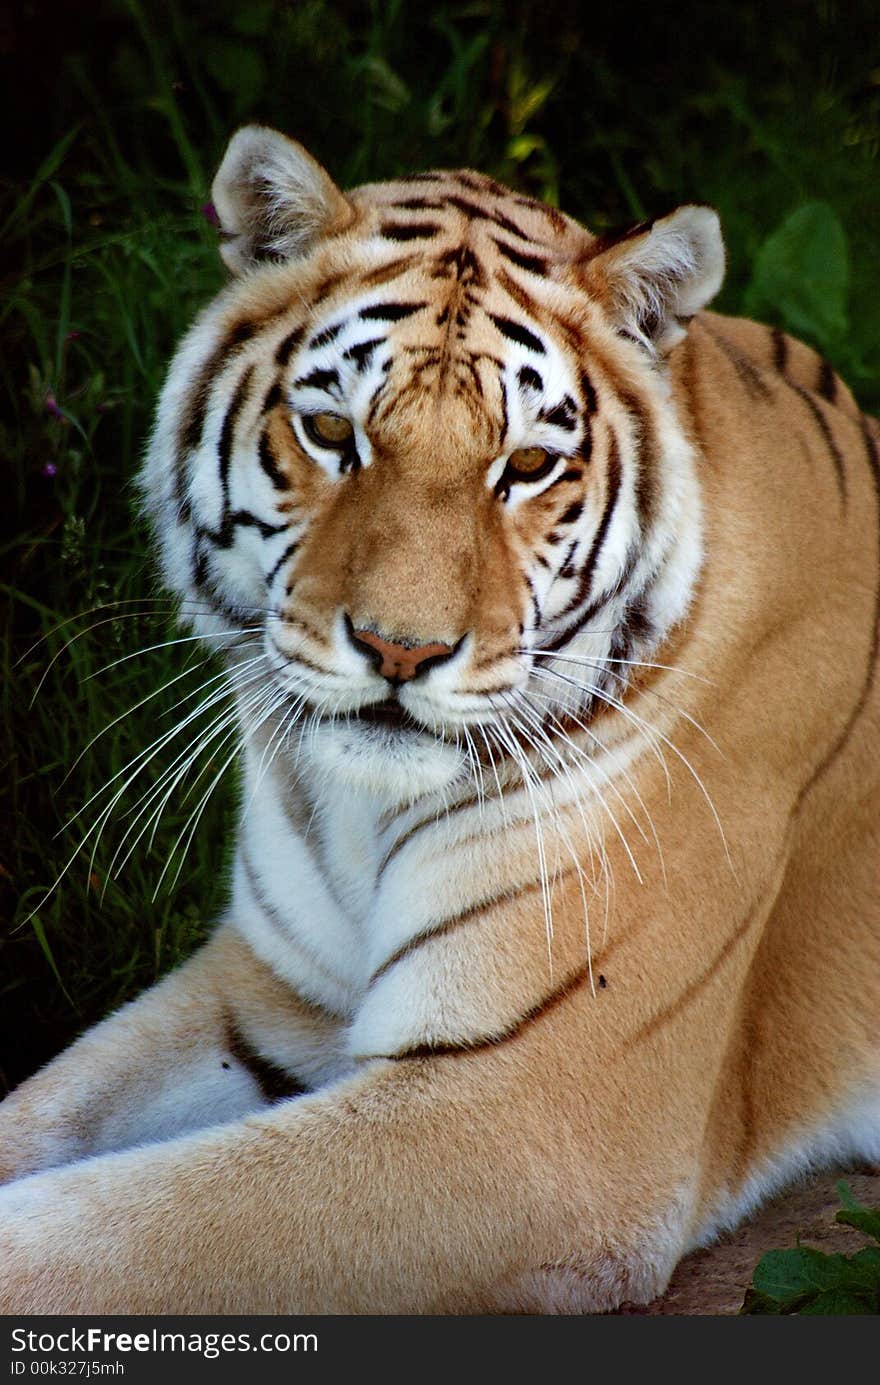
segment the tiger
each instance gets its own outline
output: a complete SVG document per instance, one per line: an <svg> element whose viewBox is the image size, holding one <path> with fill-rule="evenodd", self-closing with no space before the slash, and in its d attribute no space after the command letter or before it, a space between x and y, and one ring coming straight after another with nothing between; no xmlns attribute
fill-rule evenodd
<svg viewBox="0 0 880 1385"><path fill-rule="evenodd" d="M593 234L571 216L470 169L430 171L343 191L300 144L269 128L249 125L233 134L211 189L228 281L186 334L166 376L140 482L165 581L190 632L221 653L241 739L241 806L227 910L209 940L177 970L94 1028L8 1097L0 1110L0 1303L6 1313L584 1314L652 1300L683 1255L732 1227L804 1170L880 1157L880 707L877 670L880 432L827 362L781 330L707 311L725 276L719 214L697 203L615 233Z"/></svg>

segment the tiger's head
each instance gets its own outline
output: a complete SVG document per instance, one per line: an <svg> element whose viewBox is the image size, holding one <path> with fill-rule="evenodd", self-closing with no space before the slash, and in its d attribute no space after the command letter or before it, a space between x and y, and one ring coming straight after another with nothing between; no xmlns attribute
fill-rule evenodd
<svg viewBox="0 0 880 1385"><path fill-rule="evenodd" d="M547 737L565 716L590 717L620 685L629 662L647 659L687 608L700 566L700 512L691 451L670 402L665 357L721 283L724 255L716 213L691 205L616 237L597 238L572 219L472 171L431 172L342 192L301 146L272 130L248 126L233 137L212 188L230 282L194 324L170 366L142 482L162 549L164 573L196 632L225 646L240 672L239 702L246 719L297 713L311 720L298 749L349 780L406 796L442 787L469 770L463 743L517 736L531 725Z"/></svg>

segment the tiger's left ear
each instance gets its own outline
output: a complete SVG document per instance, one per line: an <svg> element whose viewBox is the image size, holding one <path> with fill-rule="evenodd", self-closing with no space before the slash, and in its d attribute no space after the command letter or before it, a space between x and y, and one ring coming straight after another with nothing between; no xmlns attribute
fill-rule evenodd
<svg viewBox="0 0 880 1385"><path fill-rule="evenodd" d="M688 320L708 303L720 289L725 269L725 254L718 215L711 207L686 204L663 218L636 226L616 237L599 237L589 248L581 269L586 288L603 304L617 330L636 339L654 353L664 354L684 338Z"/></svg>
<svg viewBox="0 0 880 1385"><path fill-rule="evenodd" d="M222 259L233 273L239 273L264 261L282 262L303 255L323 236L344 228L355 216L351 205L321 165L297 142L270 128L251 124L238 130L231 139L212 186L212 200L220 223Z"/></svg>

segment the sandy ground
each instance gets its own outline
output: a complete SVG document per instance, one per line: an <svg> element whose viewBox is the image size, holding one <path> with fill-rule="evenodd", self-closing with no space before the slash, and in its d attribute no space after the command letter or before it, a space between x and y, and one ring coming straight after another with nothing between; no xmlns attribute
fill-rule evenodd
<svg viewBox="0 0 880 1385"><path fill-rule="evenodd" d="M646 1315L737 1315L757 1261L768 1250L793 1248L799 1236L801 1243L824 1251L850 1254L870 1243L860 1232L834 1221L840 1202L835 1185L843 1177L860 1203L871 1208L880 1208L880 1170L873 1172L839 1172L818 1177L793 1188L767 1205L757 1216L710 1247L691 1253L679 1263L665 1295L646 1306L623 1305L619 1313Z"/></svg>

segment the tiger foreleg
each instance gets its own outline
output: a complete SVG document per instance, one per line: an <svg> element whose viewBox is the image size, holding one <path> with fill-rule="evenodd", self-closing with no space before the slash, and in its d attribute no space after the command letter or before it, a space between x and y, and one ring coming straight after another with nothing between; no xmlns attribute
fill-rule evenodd
<svg viewBox="0 0 880 1385"><path fill-rule="evenodd" d="M266 1062L257 1052L275 1017L285 1036L285 1059L308 1055L303 1067L314 1066L317 1049L332 1049L332 1033L316 1033L316 1019L257 959L231 928L226 927L182 967L135 1001L83 1035L74 1045L10 1095L0 1106L0 1183L77 1161L85 1157L175 1137L200 1128L237 1119L267 1105L270 1098L284 1093L288 1061ZM290 1092L307 1084L296 1076L286 1084ZM275 1091L267 1092L266 1074L275 1080Z"/></svg>
<svg viewBox="0 0 880 1385"><path fill-rule="evenodd" d="M575 1247L596 1263L596 1276L580 1273L580 1309L610 1305L620 1294L620 1271L609 1272L621 1226L634 1213L597 1192L588 1143L554 1101L552 1129L542 1125L542 1112L515 1090L515 1070L486 1073L484 1061L373 1063L354 1078L227 1126L28 1178L0 1190L0 1312L396 1313L485 1311L493 1288L535 1267L552 1266ZM681 1247L680 1229L664 1228L660 1279L668 1274ZM645 1222L640 1218L638 1260L645 1267Z"/></svg>

